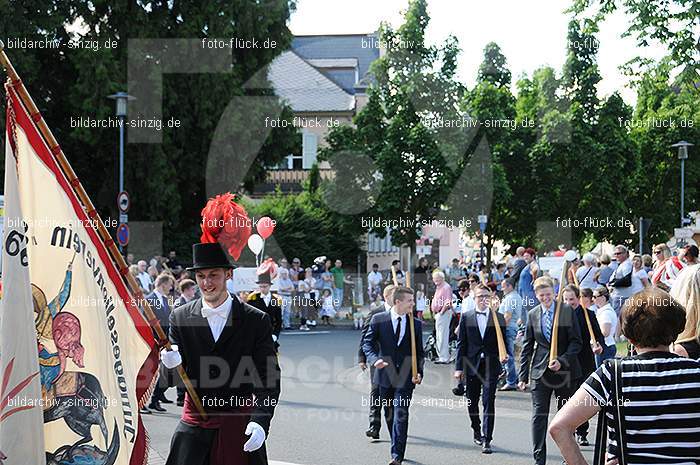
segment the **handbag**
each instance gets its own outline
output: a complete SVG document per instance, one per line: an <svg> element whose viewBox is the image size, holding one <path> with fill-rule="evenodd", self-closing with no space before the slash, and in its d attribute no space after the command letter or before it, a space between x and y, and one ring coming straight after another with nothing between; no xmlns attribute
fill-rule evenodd
<svg viewBox="0 0 700 465"><path fill-rule="evenodd" d="M611 404L613 411L613 415L614 427L618 434L618 442L619 456L617 456L619 465L627 465L628 461L626 444L627 440L626 435L626 422L623 409L624 400L622 394L622 359L613 359L606 361L606 368L613 373L612 380ZM605 412L605 408L601 408L598 416L595 442L596 448L594 459L594 465L605 465L606 461L607 445L607 433L608 419Z"/></svg>

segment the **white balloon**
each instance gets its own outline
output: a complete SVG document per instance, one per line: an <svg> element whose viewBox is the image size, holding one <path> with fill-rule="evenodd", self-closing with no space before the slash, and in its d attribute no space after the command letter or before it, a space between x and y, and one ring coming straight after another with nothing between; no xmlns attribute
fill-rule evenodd
<svg viewBox="0 0 700 465"><path fill-rule="evenodd" d="M250 250L257 256L261 251L263 247L263 241L262 237L257 234L252 234L249 238L247 244Z"/></svg>

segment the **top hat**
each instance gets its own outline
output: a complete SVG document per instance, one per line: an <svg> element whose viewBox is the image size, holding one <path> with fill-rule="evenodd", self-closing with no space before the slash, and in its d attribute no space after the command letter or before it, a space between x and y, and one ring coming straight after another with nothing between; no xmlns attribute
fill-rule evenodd
<svg viewBox="0 0 700 465"><path fill-rule="evenodd" d="M269 273L265 272L266 273L259 274L258 277L257 284L272 284L271 277Z"/></svg>
<svg viewBox="0 0 700 465"><path fill-rule="evenodd" d="M193 256L193 263L192 267L188 267L186 271L194 271L202 269L221 268L233 269L234 267L229 260L227 255L219 243L199 243L192 246Z"/></svg>

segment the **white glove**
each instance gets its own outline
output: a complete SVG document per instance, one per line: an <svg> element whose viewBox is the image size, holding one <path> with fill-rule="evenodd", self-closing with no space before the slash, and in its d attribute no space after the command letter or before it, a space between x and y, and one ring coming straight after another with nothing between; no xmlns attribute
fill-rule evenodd
<svg viewBox="0 0 700 465"><path fill-rule="evenodd" d="M275 342L279 339L278 338L277 336L273 334L272 336L273 342Z"/></svg>
<svg viewBox="0 0 700 465"><path fill-rule="evenodd" d="M171 345L172 350L162 349L160 353L160 357L163 364L166 368L170 369L174 368L178 366L182 363L182 359L178 349L177 345Z"/></svg>
<svg viewBox="0 0 700 465"><path fill-rule="evenodd" d="M245 431L245 435L250 435L250 439L244 444L243 449L246 452L250 452L254 451L258 449L263 445L266 438L266 434L262 426L256 423L251 421L249 422Z"/></svg>

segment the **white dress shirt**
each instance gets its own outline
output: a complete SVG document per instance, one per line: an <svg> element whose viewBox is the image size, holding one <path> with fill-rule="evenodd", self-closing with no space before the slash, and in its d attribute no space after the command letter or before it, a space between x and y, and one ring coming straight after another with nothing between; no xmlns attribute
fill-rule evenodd
<svg viewBox="0 0 700 465"><path fill-rule="evenodd" d="M264 301L266 306L269 306L270 304L272 295L271 292L266 293L268 294L260 294L260 296L263 300Z"/></svg>
<svg viewBox="0 0 700 465"><path fill-rule="evenodd" d="M400 315L395 311L393 306L390 311L391 314L392 324L394 334L396 334L396 331L399 320L401 317L401 330L397 344L398 345L402 340L405 334L406 330L406 326L408 323L406 315Z"/></svg>
<svg viewBox="0 0 700 465"><path fill-rule="evenodd" d="M219 339L227 321L232 305L232 297L227 293L226 300L220 305L214 308L210 307L202 298L202 314L207 320L215 342Z"/></svg>
<svg viewBox="0 0 700 465"><path fill-rule="evenodd" d="M487 309L483 311L476 309L476 318L478 326L482 339L483 339L487 325L488 315L489 310Z"/></svg>

